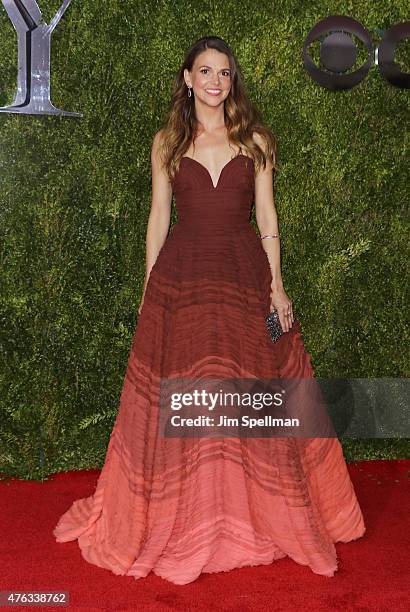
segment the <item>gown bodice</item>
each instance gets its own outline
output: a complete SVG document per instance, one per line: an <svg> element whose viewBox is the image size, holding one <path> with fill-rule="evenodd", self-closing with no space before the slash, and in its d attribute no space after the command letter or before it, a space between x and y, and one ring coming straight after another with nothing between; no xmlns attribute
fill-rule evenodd
<svg viewBox="0 0 410 612"><path fill-rule="evenodd" d="M172 182L172 186L176 201L179 228L197 234L222 231L230 232L248 228L249 224L254 191L254 164L253 159L246 155L240 154L232 158L223 167L215 186L208 170L204 165L190 157L182 156L178 171Z"/></svg>

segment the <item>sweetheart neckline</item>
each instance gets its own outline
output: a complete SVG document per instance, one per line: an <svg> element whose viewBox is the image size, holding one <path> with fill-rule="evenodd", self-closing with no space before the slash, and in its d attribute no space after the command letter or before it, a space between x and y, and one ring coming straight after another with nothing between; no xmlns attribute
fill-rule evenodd
<svg viewBox="0 0 410 612"><path fill-rule="evenodd" d="M232 162L238 158L243 157L253 160L250 156L240 153L231 158L223 167L218 177L216 185L214 185L211 174L207 168L201 163L195 159L189 156L182 156L181 160L182 159L188 159L199 165L206 173L210 180L213 190L217 190L219 186L223 172L227 167Z"/></svg>

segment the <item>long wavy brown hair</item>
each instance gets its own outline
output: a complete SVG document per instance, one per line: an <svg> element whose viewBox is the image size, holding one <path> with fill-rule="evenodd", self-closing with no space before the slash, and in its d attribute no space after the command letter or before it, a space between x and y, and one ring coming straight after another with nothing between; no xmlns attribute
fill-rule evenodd
<svg viewBox="0 0 410 612"><path fill-rule="evenodd" d="M229 142L239 147L240 151L245 148L254 161L256 171L265 166L267 156L274 167L274 172L278 169L276 157L277 145L276 138L264 123L259 111L249 99L247 95L239 65L230 47L222 38L214 36L202 37L194 43L186 55L185 59L175 77L170 105L162 125L161 136L161 154L162 162L171 180L175 177L181 158L189 148L190 144L194 143L197 132L197 122L195 111L194 95L188 97L184 74L185 69L191 71L196 56L209 47L227 55L231 71L231 88L229 94L224 102L224 112ZM266 155L263 149L251 138L254 132L260 134L264 140Z"/></svg>

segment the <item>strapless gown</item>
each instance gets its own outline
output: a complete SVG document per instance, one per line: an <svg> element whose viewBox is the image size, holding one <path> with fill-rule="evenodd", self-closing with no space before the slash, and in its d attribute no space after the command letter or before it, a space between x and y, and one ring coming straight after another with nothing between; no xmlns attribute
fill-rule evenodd
<svg viewBox="0 0 410 612"><path fill-rule="evenodd" d="M314 378L310 355L305 351L299 320L274 344L269 337L263 319L270 309L270 268L263 246L249 219L254 195L254 161L241 153L229 161L223 168L216 186L203 164L184 156L172 184L179 216L153 265L131 347L115 423L110 437L105 460L93 495L73 502L52 531L58 543L77 539L83 558L91 564L138 579L152 572L178 585L192 582L202 573L215 573L245 566L266 565L286 556L322 575L333 576L338 564L335 543L352 541L364 535L365 525L338 438L171 438L158 435L160 378L175 377L268 378Z"/></svg>

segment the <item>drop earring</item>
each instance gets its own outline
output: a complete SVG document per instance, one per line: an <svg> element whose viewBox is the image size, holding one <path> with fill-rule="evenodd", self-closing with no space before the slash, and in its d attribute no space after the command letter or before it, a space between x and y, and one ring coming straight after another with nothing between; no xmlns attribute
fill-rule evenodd
<svg viewBox="0 0 410 612"><path fill-rule="evenodd" d="M191 88L192 87L188 86L188 97L191 97L192 93L191 92Z"/></svg>

